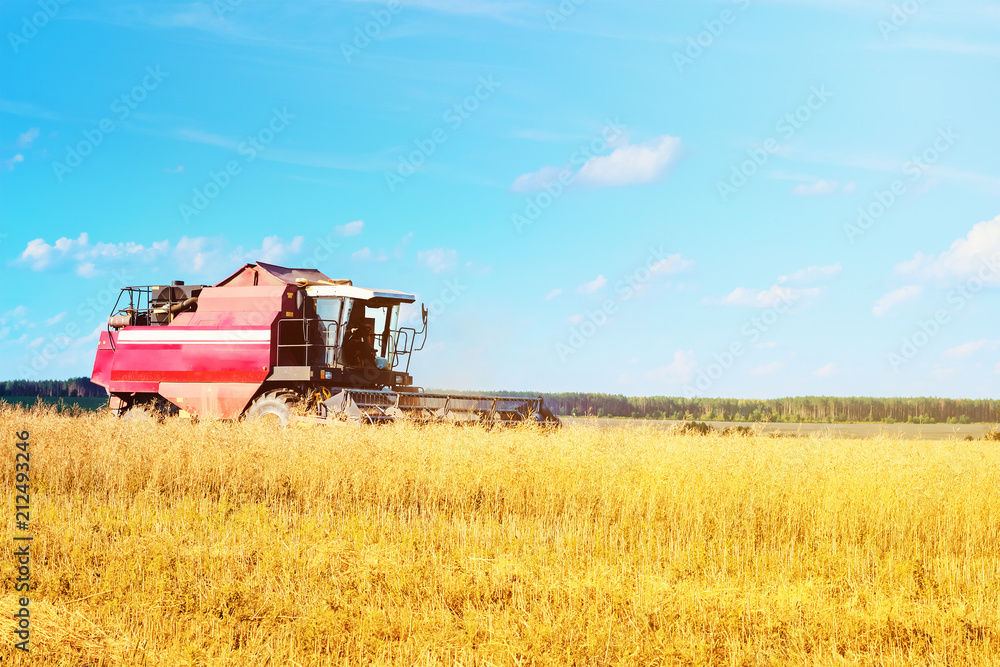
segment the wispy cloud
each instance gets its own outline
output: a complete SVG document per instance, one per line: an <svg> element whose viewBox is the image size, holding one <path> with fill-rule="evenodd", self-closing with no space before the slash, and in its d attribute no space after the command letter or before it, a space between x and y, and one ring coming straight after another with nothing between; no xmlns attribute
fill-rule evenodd
<svg viewBox="0 0 1000 667"><path fill-rule="evenodd" d="M524 174L515 179L511 187L512 192L525 193L540 190L558 181L571 182L574 186L595 188L616 187L653 183L664 178L670 168L680 156L681 139L665 135L644 143L620 146L607 155L590 157L575 174L570 166L546 166L537 171Z"/></svg>
<svg viewBox="0 0 1000 667"><path fill-rule="evenodd" d="M791 283L793 284L814 283L821 280L838 276L842 270L841 263L825 266L811 266L805 269L800 270L788 276L781 276L778 280L779 284Z"/></svg>
<svg viewBox="0 0 1000 667"><path fill-rule="evenodd" d="M20 134L16 141L16 146L26 148L31 147L32 143L37 139L40 133L39 128L35 127L31 127L25 132Z"/></svg>
<svg viewBox="0 0 1000 667"><path fill-rule="evenodd" d="M852 181L841 188L840 184L834 180L824 180L820 179L810 183L803 183L792 188L791 193L799 196L812 197L839 194L845 194L850 195L856 193L856 183Z"/></svg>
<svg viewBox="0 0 1000 667"><path fill-rule="evenodd" d="M886 315L896 306L903 303L915 300L922 294L923 288L917 285L910 285L888 292L876 301L872 310L873 314L877 317L882 317Z"/></svg>
<svg viewBox="0 0 1000 667"><path fill-rule="evenodd" d="M3 169L7 171L13 171L15 165L24 161L24 156L19 153L13 156L13 157L0 161L0 165L2 165Z"/></svg>
<svg viewBox="0 0 1000 667"><path fill-rule="evenodd" d="M418 252L418 261L431 269L434 273L438 273L455 268L457 264L457 253L455 249L438 248Z"/></svg>
<svg viewBox="0 0 1000 667"><path fill-rule="evenodd" d="M833 376L837 371L836 364L830 363L813 372L814 376L822 378L827 378Z"/></svg>
<svg viewBox="0 0 1000 667"><path fill-rule="evenodd" d="M956 279L967 279L978 275L983 282L989 284L1000 284L1000 267L996 267L1000 260L1000 215L996 218L976 224L965 237L960 238L951 244L949 249L937 255L928 255L918 252L913 259L901 263L896 266L896 272L902 274L948 281Z"/></svg>
<svg viewBox="0 0 1000 667"><path fill-rule="evenodd" d="M372 251L370 247L364 247L352 253L351 258L355 260L362 261L370 260L373 261L385 261L389 258L384 251L379 251L377 254Z"/></svg>
<svg viewBox="0 0 1000 667"><path fill-rule="evenodd" d="M750 373L756 376L773 374L785 369L787 365L785 361L776 361L768 364L755 367Z"/></svg>
<svg viewBox="0 0 1000 667"><path fill-rule="evenodd" d="M983 340L974 341L950 348L943 353L945 357L956 359L965 358L976 354L983 351L995 351L1000 350L1000 340L996 340L982 339Z"/></svg>
<svg viewBox="0 0 1000 667"><path fill-rule="evenodd" d="M338 235L345 237L349 237L356 236L362 233L365 224L363 220L356 220L336 227L335 230Z"/></svg>
<svg viewBox="0 0 1000 667"><path fill-rule="evenodd" d="M993 44L976 43L969 41L952 40L922 37L907 39L893 40L877 48L887 48L905 50L921 50L958 55L981 56L1000 58L1000 46Z"/></svg>
<svg viewBox="0 0 1000 667"><path fill-rule="evenodd" d="M821 288L807 288L799 289L783 287L779 285L774 285L766 290L738 287L724 297L716 299L708 298L703 299L701 303L730 306L742 306L760 308L772 308L783 304L787 306L818 297L821 293Z"/></svg>
<svg viewBox="0 0 1000 667"><path fill-rule="evenodd" d="M663 381L669 384L683 384L689 382L692 378L695 370L697 366L693 350L684 351L679 349L674 355L673 362L656 368L647 372L647 378L654 380Z"/></svg>
<svg viewBox="0 0 1000 667"><path fill-rule="evenodd" d="M579 285L577 292L585 294L591 294L598 291L607 285L607 280L604 275L599 275L593 280Z"/></svg>

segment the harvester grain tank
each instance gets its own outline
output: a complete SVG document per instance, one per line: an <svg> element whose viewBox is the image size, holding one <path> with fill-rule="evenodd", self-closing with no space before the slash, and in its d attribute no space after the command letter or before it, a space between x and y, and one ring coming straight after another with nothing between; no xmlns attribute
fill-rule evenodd
<svg viewBox="0 0 1000 667"><path fill-rule="evenodd" d="M422 349L427 337L427 310L421 305L422 329L401 325L401 306L416 302L413 295L391 290L361 288L346 280L333 280L316 269L292 269L259 262L244 266L214 286L187 285L178 280L168 285L125 286L100 337L92 380L108 389L111 408L121 415L180 412L194 416L212 416L226 419L271 417L286 425L289 421L372 423L395 420L436 421L506 425L528 421L556 425L560 422L543 405L541 400L496 396L431 394L414 385L409 369L412 354Z"/></svg>

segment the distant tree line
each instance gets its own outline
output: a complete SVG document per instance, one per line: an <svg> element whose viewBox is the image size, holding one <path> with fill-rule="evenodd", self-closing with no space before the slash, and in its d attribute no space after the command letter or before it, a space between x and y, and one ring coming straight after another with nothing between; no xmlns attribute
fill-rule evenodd
<svg viewBox="0 0 1000 667"><path fill-rule="evenodd" d="M703 398L639 397L590 393L543 394L545 406L557 415L684 420L754 422L760 421L806 423L865 422L898 423L994 423L1000 421L1000 400L922 398L818 397L812 396L764 400ZM507 393L518 396L539 396L528 392Z"/></svg>
<svg viewBox="0 0 1000 667"><path fill-rule="evenodd" d="M711 421L755 422L759 421L809 423L861 422L900 423L993 423L1000 421L1000 400L980 399L834 397L818 397L812 396L761 400L749 399L686 398L666 397L638 397L593 393L542 394L545 406L556 415ZM106 397L106 389L84 377L65 380L11 380L0 382L0 397ZM514 396L535 397L540 394L528 392L487 392Z"/></svg>
<svg viewBox="0 0 1000 667"><path fill-rule="evenodd" d="M92 382L88 378L82 377L65 380L46 380L42 381L22 380L11 380L0 382L0 397L107 397L105 388Z"/></svg>

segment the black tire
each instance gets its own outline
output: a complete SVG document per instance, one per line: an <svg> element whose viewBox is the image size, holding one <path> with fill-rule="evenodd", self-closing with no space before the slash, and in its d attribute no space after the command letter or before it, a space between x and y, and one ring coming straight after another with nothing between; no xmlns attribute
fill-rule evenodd
<svg viewBox="0 0 1000 667"><path fill-rule="evenodd" d="M258 421L269 420L284 427L290 423L293 411L292 404L295 399L295 395L287 392L274 391L263 394L254 401L246 412L246 420L251 421Z"/></svg>

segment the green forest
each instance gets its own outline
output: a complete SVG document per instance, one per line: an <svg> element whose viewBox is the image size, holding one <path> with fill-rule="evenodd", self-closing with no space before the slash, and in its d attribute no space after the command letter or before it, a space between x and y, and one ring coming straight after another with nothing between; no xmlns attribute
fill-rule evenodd
<svg viewBox="0 0 1000 667"><path fill-rule="evenodd" d="M22 380L11 380L0 382L0 398L11 397L75 398L96 397L107 398L107 393L105 388L92 382L87 378L82 377L65 380L46 380L42 381Z"/></svg>
<svg viewBox="0 0 1000 667"><path fill-rule="evenodd" d="M543 395L545 406L558 416L578 416L711 421L821 423L869 422L888 423L995 423L1000 421L1000 400L978 399L835 397L801 397L757 400L744 399L655 397L633 397L595 393L553 393ZM86 378L41 381L15 380L0 382L0 398L103 398L107 396L105 389ZM498 391L481 393L516 396L535 397L539 393Z"/></svg>
<svg viewBox="0 0 1000 667"><path fill-rule="evenodd" d="M924 398L818 397L813 396L760 400L746 399L653 397L635 397L590 393L542 394L546 407L559 416L583 416L712 421L817 423L875 422L884 423L994 423L1000 420L1000 400ZM509 396L538 396L527 392L508 392Z"/></svg>

